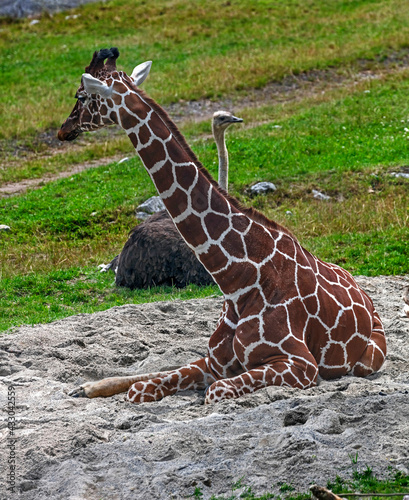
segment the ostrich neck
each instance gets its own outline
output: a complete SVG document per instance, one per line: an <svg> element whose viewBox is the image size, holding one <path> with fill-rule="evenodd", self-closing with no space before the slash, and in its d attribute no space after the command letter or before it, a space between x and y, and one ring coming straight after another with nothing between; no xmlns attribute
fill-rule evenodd
<svg viewBox="0 0 409 500"><path fill-rule="evenodd" d="M245 233L253 223L242 212L228 201L219 190L217 184L213 181L197 160L172 122L157 104L137 94L141 102L133 109L129 109L129 117L122 112L121 122L157 189L180 234L224 292L224 285L229 283L228 269L229 256L225 248L235 244L238 235L233 233L233 228Z"/></svg>
<svg viewBox="0 0 409 500"><path fill-rule="evenodd" d="M228 170L229 166L228 153L225 141L225 129L219 130L213 127L213 133L215 140L218 152L218 180L219 186L227 192L228 190Z"/></svg>

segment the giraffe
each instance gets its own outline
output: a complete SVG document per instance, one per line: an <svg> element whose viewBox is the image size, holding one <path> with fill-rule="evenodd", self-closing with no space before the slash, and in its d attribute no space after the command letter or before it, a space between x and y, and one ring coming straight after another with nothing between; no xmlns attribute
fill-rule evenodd
<svg viewBox="0 0 409 500"><path fill-rule="evenodd" d="M286 386L303 389L317 385L318 374L325 379L337 378L347 374L363 377L380 370L386 355L386 343L382 324L371 300L346 270L321 260L303 248L294 235L287 229L254 210L246 208L217 185L199 161L165 111L139 87L148 75L151 65L150 61L137 66L130 76L116 69L117 48L96 51L76 93L77 102L58 133L59 140L73 140L83 131L90 131L115 123L123 128L132 142L177 228L187 244L210 273L224 295L224 303L216 328L209 341L207 356L172 371L110 378L86 383L70 392L72 396L98 397L127 392L127 400L134 403L151 402L187 389L206 390L205 403L213 403L225 399L236 398L268 386Z"/></svg>

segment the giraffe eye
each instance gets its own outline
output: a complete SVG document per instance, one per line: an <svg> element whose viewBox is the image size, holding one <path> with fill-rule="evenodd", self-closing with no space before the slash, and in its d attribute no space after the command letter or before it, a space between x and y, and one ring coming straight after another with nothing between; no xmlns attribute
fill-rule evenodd
<svg viewBox="0 0 409 500"><path fill-rule="evenodd" d="M79 96L77 99L82 103L84 104L86 100L86 96Z"/></svg>

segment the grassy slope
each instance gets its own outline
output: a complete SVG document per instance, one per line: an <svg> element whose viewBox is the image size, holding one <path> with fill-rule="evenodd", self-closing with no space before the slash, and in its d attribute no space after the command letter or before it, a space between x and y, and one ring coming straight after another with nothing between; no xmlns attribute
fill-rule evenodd
<svg viewBox="0 0 409 500"><path fill-rule="evenodd" d="M154 76L145 85L151 95L165 104L176 100L218 96L251 87L260 87L270 81L292 73L337 65L345 67L360 58L383 57L390 51L408 47L409 34L409 4L404 0L336 0L326 1L320 0L262 1L236 0L229 2L198 0L191 2L184 0L145 2L141 1L111 0L101 5L91 4L76 10L80 17L67 19L64 13L42 18L40 23L31 25L29 20L1 23L0 40L0 69L3 76L0 82L0 111L4 114L0 138L16 138L26 140L28 135L60 124L71 104L75 85L81 70L88 63L91 52L104 46L118 46L121 50L121 67L131 70L135 64L147 59L154 59Z"/></svg>
<svg viewBox="0 0 409 500"><path fill-rule="evenodd" d="M146 88L162 102L223 93L242 95L246 86L258 86L288 73L338 64L343 71L359 57L382 56L392 49L403 49L408 9L406 2L347 1L341 2L260 2L256 4L243 1L230 5L212 4L212 9L204 9L204 3L171 2L155 2L154 6L142 7L142 3L108 2L98 9L90 5L78 11L82 16L73 23L61 14L30 27L27 21L3 24L2 66L9 91L0 93L0 105L12 110L4 116L3 137L34 141L34 133L59 124L69 111L78 78L94 47L117 45L122 49L121 65L131 68L142 59L158 59ZM335 88L324 86L325 93L311 94L285 104L277 100L261 108L240 110L246 127L229 131L232 193L290 227L304 245L322 258L338 263L357 274L408 274L408 181L391 177L388 172L408 163L409 117L407 71L392 71L375 79L348 82ZM0 330L16 324L47 321L78 312L89 312L119 304L168 298L202 296L217 293L217 288L177 290L130 291L113 288L113 276L96 273L96 266L118 254L134 221L133 207L156 192L136 157L128 162L102 166L45 186L26 195L0 200L1 223L11 225L12 233L0 233ZM90 159L131 149L125 137L106 144L103 134L86 135L80 144L70 144L65 153L46 158L10 159L1 175L7 179L41 176L46 171L57 171L85 158ZM210 132L208 121L184 126L183 131L205 165L216 175L216 151L212 140L199 137ZM249 198L247 186L257 180L271 180L279 189L266 197ZM330 203L313 200L311 189L321 190L332 196ZM175 29L177 19L187 29ZM37 63L34 69L27 64L35 57Z"/></svg>

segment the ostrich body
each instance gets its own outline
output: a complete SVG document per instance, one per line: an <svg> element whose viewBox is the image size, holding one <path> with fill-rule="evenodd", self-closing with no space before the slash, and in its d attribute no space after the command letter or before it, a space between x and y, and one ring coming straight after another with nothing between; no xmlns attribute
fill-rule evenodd
<svg viewBox="0 0 409 500"><path fill-rule="evenodd" d="M115 271L116 275L115 281L117 286L123 286L131 289L165 285L184 287L191 283L199 285L209 285L215 282L181 237L167 211L165 210L152 215L144 222L133 228L120 254L114 258L109 267ZM231 124L244 121L243 120L226 111L218 111L213 114L212 129L218 152L219 170L219 185L227 192L228 174L228 154L225 139L225 131Z"/></svg>

